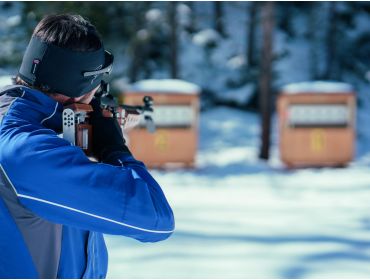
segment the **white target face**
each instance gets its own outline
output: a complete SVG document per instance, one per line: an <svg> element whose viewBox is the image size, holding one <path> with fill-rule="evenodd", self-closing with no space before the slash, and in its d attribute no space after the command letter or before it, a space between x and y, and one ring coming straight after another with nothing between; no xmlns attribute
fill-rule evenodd
<svg viewBox="0 0 370 280"><path fill-rule="evenodd" d="M191 127L195 120L195 113L194 109L190 106L186 105L154 105L154 112L152 116L154 122L157 127ZM140 124L144 125L144 120L142 119Z"/></svg>
<svg viewBox="0 0 370 280"><path fill-rule="evenodd" d="M307 104L296 104L288 106L288 121L289 125L294 126L337 126L344 127L350 125L351 116L351 112L348 106L344 104L313 104L315 105Z"/></svg>

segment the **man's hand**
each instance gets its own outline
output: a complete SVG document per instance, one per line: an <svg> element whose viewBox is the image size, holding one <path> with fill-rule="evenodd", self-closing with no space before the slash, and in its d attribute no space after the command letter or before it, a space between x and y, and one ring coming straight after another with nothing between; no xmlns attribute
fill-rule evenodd
<svg viewBox="0 0 370 280"><path fill-rule="evenodd" d="M94 111L90 114L91 119L93 140L93 153L98 160L102 162L108 161L111 154L115 153L130 153L130 152L125 143L121 128L116 118L110 117L104 117L100 105L100 101L95 97L90 104L93 108Z"/></svg>

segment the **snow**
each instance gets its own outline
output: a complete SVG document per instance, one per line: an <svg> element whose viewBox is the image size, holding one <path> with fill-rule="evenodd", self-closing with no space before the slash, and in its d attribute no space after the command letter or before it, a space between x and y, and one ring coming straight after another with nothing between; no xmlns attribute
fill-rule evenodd
<svg viewBox="0 0 370 280"><path fill-rule="evenodd" d="M26 30L22 27L21 23L22 19L20 15L24 5L24 3L20 2L8 2L7 8L2 7L0 2L0 22L2 23L0 26L0 39L1 43L0 60L0 75L7 74L16 72L14 69L14 65L8 65L8 63L4 63L5 61L18 58L18 60L21 52L22 54L26 47L29 39L26 35Z"/></svg>
<svg viewBox="0 0 370 280"><path fill-rule="evenodd" d="M193 43L200 46L205 47L209 46L210 45L215 44L220 40L220 36L217 31L216 31L212 29L205 29L198 32L198 33L194 35L193 39Z"/></svg>
<svg viewBox="0 0 370 280"><path fill-rule="evenodd" d="M186 94L195 95L200 93L200 89L197 85L182 80L174 79L149 79L147 80L143 80L135 83L130 86L129 90L135 92L144 92L159 93L182 94Z"/></svg>
<svg viewBox="0 0 370 280"><path fill-rule="evenodd" d="M15 16L10 16L6 21L6 25L10 28L18 26L21 22L21 16L19 15L13 15Z"/></svg>
<svg viewBox="0 0 370 280"><path fill-rule="evenodd" d="M370 83L370 71L367 71L365 75L365 77Z"/></svg>
<svg viewBox="0 0 370 280"><path fill-rule="evenodd" d="M295 83L305 81L309 79L310 68L310 56L309 54L310 50L310 46L307 42L307 40L301 39L299 38L295 40L289 40L287 35L280 31L277 31L275 35L275 40L274 51L278 54L282 55L284 54L286 55L276 61L274 68L277 74L276 80L274 83L275 87L278 88L286 84L291 83Z"/></svg>
<svg viewBox="0 0 370 280"><path fill-rule="evenodd" d="M163 19L163 14L161 10L159 9L150 9L147 13L146 11L145 17L148 22L148 23L152 23L161 22Z"/></svg>
<svg viewBox="0 0 370 280"><path fill-rule="evenodd" d="M177 20L179 25L185 27L190 26L191 24L191 18L192 12L188 5L182 3L178 3L177 6L176 10L177 12Z"/></svg>
<svg viewBox="0 0 370 280"><path fill-rule="evenodd" d="M221 100L225 100L237 102L239 104L247 104L247 103L252 97L257 87L253 84L246 84L245 86L235 89L230 89L224 92L219 92L217 97Z"/></svg>
<svg viewBox="0 0 370 280"><path fill-rule="evenodd" d="M6 75L2 76L0 76L0 88L4 87L5 86L13 84L12 80L12 76Z"/></svg>
<svg viewBox="0 0 370 280"><path fill-rule="evenodd" d="M150 35L148 31L149 30L143 29L142 29L138 31L137 34L138 39L142 41L146 41L149 37Z"/></svg>
<svg viewBox="0 0 370 280"><path fill-rule="evenodd" d="M236 69L240 69L247 64L246 59L244 55L237 55L231 58L227 61L227 66L231 69L235 70Z"/></svg>
<svg viewBox="0 0 370 280"><path fill-rule="evenodd" d="M162 186L176 216L176 231L168 240L154 244L140 243L132 239L116 236L106 236L110 258L108 278L344 278L368 278L370 271L370 203L370 151L362 151L347 168L329 168L286 170L279 159L276 115L273 122L272 157L268 163L258 160L260 120L256 114L220 107L201 113L199 151L197 157L197 168L193 170L153 170L152 174ZM362 137L357 140L357 146L368 139Z"/></svg>
<svg viewBox="0 0 370 280"><path fill-rule="evenodd" d="M370 165L370 128L369 124L370 116L370 100L369 89L369 85L364 84L362 85L357 85L357 89L358 95L357 93L358 106L356 114L357 116L356 127L357 125L357 155L358 159L362 164L366 164ZM363 156L367 154L369 156Z"/></svg>
<svg viewBox="0 0 370 280"><path fill-rule="evenodd" d="M15 2L10 7L6 9L0 9L0 18L3 24L0 27L0 36L8 32L10 28L14 27L20 24L21 23L21 19L20 12L24 4ZM14 31L13 28L12 31Z"/></svg>
<svg viewBox="0 0 370 280"><path fill-rule="evenodd" d="M282 91L287 94L312 93L336 93L334 94L343 93L352 93L354 92L354 88L350 85L346 83L338 82L330 81L332 82L324 81L310 81L308 82L304 82L289 84L283 87Z"/></svg>

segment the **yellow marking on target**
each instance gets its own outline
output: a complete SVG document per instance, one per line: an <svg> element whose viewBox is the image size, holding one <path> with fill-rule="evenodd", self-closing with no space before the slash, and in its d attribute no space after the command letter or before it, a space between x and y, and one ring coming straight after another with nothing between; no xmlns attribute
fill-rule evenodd
<svg viewBox="0 0 370 280"><path fill-rule="evenodd" d="M310 134L310 141L311 151L318 153L322 152L325 148L326 144L326 135L324 130L322 129L313 129Z"/></svg>
<svg viewBox="0 0 370 280"><path fill-rule="evenodd" d="M168 142L169 142L167 133L163 131L158 131L156 134L155 138L154 143L156 149L161 152L165 152L168 148Z"/></svg>

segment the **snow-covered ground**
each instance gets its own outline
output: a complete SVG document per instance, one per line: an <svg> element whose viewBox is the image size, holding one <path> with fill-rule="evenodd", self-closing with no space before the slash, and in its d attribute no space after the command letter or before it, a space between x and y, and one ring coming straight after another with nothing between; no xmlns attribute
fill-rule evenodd
<svg viewBox="0 0 370 280"><path fill-rule="evenodd" d="M117 236L106 236L110 257L108 277L113 278L295 278L361 278L370 278L370 178L369 153L363 148L369 139L362 137L357 144L364 153L358 153L355 161L346 168L334 169L330 168L314 169L286 170L278 159L276 123L274 129L272 158L267 164L257 160L259 144L259 120L257 115L225 108L216 108L201 114L200 143L197 159L198 168L194 170L152 171L155 177L163 187L173 208L176 219L176 231L170 239L160 243L148 244Z"/></svg>

